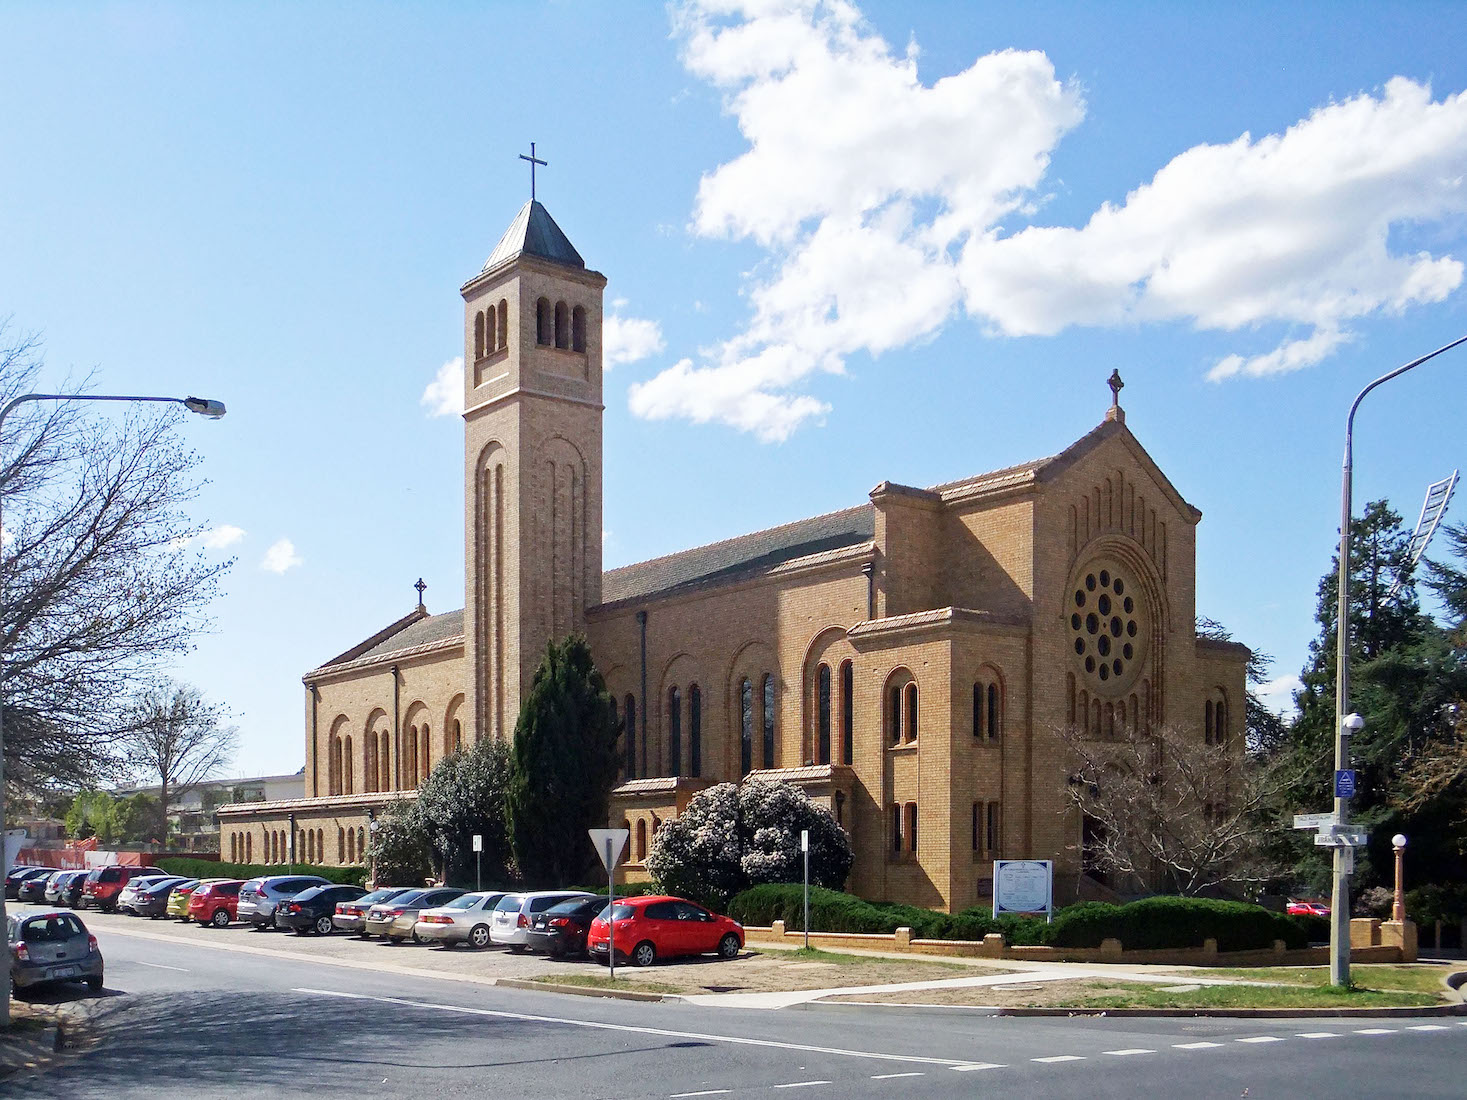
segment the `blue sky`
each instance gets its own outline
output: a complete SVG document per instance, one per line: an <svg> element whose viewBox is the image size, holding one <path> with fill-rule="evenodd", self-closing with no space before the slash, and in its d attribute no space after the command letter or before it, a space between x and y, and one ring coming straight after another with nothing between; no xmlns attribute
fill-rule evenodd
<svg viewBox="0 0 1467 1100"><path fill-rule="evenodd" d="M1467 332L1461 257L1467 246L1467 69L1459 4L676 4L493 4L2 4L0 15L0 315L43 336L50 373L94 376L100 389L215 395L230 405L225 421L185 425L208 480L195 509L235 564L200 645L177 672L232 708L243 733L239 773L289 772L303 763L301 674L412 608L420 574L434 612L462 606L461 424L435 407L430 384L462 352L460 284L476 272L527 194L527 143L546 158L538 193L590 265L606 274L619 359L606 376L605 528L608 567L856 503L881 479L929 485L1057 451L1101 420L1110 370L1121 369L1129 426L1203 516L1198 543L1198 607L1294 675L1314 634L1315 587L1336 538L1343 415L1369 379ZM1371 396L1357 424L1357 502L1384 496L1413 520L1426 484L1461 464L1467 351L1451 353Z"/></svg>

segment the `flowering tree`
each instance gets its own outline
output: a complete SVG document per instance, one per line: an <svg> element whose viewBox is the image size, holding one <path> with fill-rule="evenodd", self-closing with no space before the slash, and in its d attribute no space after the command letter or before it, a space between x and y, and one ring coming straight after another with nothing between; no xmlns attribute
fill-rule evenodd
<svg viewBox="0 0 1467 1100"><path fill-rule="evenodd" d="M742 889L763 883L800 881L803 876L803 855L799 842L802 829L810 832L810 883L835 889L843 887L854 859L848 836L827 810L813 803L803 791L785 782L755 779L740 784L722 783L693 797L683 815L659 828L647 861L648 870L667 890L720 907Z"/></svg>

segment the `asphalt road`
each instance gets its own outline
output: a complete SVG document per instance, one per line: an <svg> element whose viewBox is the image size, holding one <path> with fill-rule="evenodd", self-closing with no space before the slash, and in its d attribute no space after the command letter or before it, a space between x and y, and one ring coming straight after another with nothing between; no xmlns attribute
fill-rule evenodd
<svg viewBox="0 0 1467 1100"><path fill-rule="evenodd" d="M961 1011L818 1007L770 1012L562 996L230 951L202 944L137 938L103 931L99 935L107 964L107 991L88 1003L100 1041L93 1050L32 1078L4 1083L7 1097L207 1097L342 1092L360 1096L480 1096L506 1088L526 1097L659 1097L786 1095L883 1097L966 1096L997 1091L1014 1096L1134 1096L1140 1093L1210 1097L1464 1096L1467 1019L1265 1020L986 1017Z"/></svg>

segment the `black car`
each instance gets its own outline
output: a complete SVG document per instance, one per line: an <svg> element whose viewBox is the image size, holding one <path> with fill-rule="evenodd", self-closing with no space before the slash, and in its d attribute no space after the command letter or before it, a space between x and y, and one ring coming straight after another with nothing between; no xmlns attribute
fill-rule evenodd
<svg viewBox="0 0 1467 1100"><path fill-rule="evenodd" d="M349 885L323 885L309 888L280 903L276 913L276 923L282 927L292 929L302 935L313 932L322 936L334 931L333 918L338 903L355 901L366 895L367 891L360 887Z"/></svg>
<svg viewBox="0 0 1467 1100"><path fill-rule="evenodd" d="M84 870L75 873L66 883L64 889L58 896L57 904L74 909L79 908L81 897L89 872Z"/></svg>
<svg viewBox="0 0 1467 1100"><path fill-rule="evenodd" d="M60 872L61 868L33 868L30 874L18 883L16 899L21 902L40 903L44 902L44 892L51 876Z"/></svg>
<svg viewBox="0 0 1467 1100"><path fill-rule="evenodd" d="M579 955L586 953L587 932L591 923L607 906L606 897L577 898L560 903L533 917L531 926L526 935L526 946L529 951L556 956L572 954Z"/></svg>
<svg viewBox="0 0 1467 1100"><path fill-rule="evenodd" d="M132 905L132 912L136 915L156 919L165 915L167 906L174 889L183 886L193 887L200 880L177 877L170 877L146 884L140 888Z"/></svg>
<svg viewBox="0 0 1467 1100"><path fill-rule="evenodd" d="M6 900L16 900L19 884L33 871L37 869L33 866L26 865L12 868L6 873L4 887Z"/></svg>

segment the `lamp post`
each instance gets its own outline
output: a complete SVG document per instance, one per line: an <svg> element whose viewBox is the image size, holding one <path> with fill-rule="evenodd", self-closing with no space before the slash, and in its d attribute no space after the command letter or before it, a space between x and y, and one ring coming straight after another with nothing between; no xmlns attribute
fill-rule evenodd
<svg viewBox="0 0 1467 1100"><path fill-rule="evenodd" d="M226 411L224 403L215 400L192 397L181 398L150 396L27 393L17 396L0 409L0 439L3 439L3 423L11 412L21 404L29 402L52 402L65 403L73 401L182 404L191 412L214 420L224 416ZM4 652L0 648L0 854L3 850L5 800L4 795L4 709L3 700ZM0 1026L8 1025L10 1018L10 955L8 947L0 947ZM7 928L3 891L0 893L0 934ZM3 545L0 545L0 604L4 596ZM3 530L3 518L0 518L0 530Z"/></svg>
<svg viewBox="0 0 1467 1100"><path fill-rule="evenodd" d="M369 869L369 885L375 889L376 879L375 869L376 863L376 856L375 839L380 824L376 821L374 809L369 806L367 810L368 821L369 843L371 854Z"/></svg>
<svg viewBox="0 0 1467 1100"><path fill-rule="evenodd" d="M1395 885L1391 919L1395 922L1403 922L1406 917L1404 894L1403 858L1407 843L1407 836L1398 833L1391 838L1395 857Z"/></svg>
<svg viewBox="0 0 1467 1100"><path fill-rule="evenodd" d="M1405 364L1376 379L1359 392L1351 406L1347 417L1342 478L1340 537L1337 585L1337 651L1335 725L1335 773L1348 768L1348 736L1354 731L1346 727L1346 717L1360 718L1349 711L1349 580L1350 527L1352 516L1352 472L1353 424L1356 412L1366 395L1379 386L1447 351L1467 342L1466 335L1426 355ZM1353 867L1353 852L1338 846L1333 849L1333 884L1331 906L1330 982L1343 987L1349 984L1349 874L1346 861ZM1339 827L1348 823L1349 797L1337 797L1334 802L1335 822Z"/></svg>

